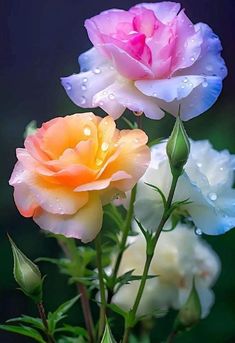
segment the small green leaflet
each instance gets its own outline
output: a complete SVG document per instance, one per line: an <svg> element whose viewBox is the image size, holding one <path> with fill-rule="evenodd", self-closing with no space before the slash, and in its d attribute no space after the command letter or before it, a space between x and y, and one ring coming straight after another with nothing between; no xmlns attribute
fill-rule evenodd
<svg viewBox="0 0 235 343"><path fill-rule="evenodd" d="M46 342L39 333L39 332L32 328L26 326L22 326L4 325L0 325L0 330L4 330L10 332L18 334L32 338L36 341L42 343L46 343Z"/></svg>
<svg viewBox="0 0 235 343"><path fill-rule="evenodd" d="M103 337L101 343L116 343L116 342L113 337L109 326L107 321L106 320L106 325Z"/></svg>

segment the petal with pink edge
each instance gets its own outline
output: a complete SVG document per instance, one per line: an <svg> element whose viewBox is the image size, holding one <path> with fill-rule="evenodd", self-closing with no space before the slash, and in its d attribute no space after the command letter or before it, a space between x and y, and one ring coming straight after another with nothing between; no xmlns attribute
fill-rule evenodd
<svg viewBox="0 0 235 343"><path fill-rule="evenodd" d="M196 30L201 32L203 38L203 42L201 48L201 53L197 61L190 67L179 72L182 74L205 74L209 76L217 76L223 79L227 76L227 69L224 61L220 54L222 50L220 39L218 37L207 24L200 23L195 25Z"/></svg>
<svg viewBox="0 0 235 343"><path fill-rule="evenodd" d="M164 2L154 3L155 4L149 3L144 3L134 6L130 11L136 10L134 9L136 8L143 7L153 11L155 15L162 23L166 24L174 19L178 13L180 9L180 5L179 3L171 2L165 1L167 2L162 1Z"/></svg>
<svg viewBox="0 0 235 343"><path fill-rule="evenodd" d="M153 78L154 76L153 72L147 66L131 56L125 51L121 49L113 44L104 44L103 47L108 54L109 54L113 64L114 68L123 76L129 79L136 80L146 78Z"/></svg>
<svg viewBox="0 0 235 343"><path fill-rule="evenodd" d="M102 225L103 216L103 212L101 203L100 199L98 195L94 193L89 193L89 200L86 205L73 215L58 215L54 214L41 210L36 213L34 217L34 221L43 229L52 232L56 234L61 234L67 237L71 237L82 240L82 242L86 243L92 241L96 237L100 230Z"/></svg>

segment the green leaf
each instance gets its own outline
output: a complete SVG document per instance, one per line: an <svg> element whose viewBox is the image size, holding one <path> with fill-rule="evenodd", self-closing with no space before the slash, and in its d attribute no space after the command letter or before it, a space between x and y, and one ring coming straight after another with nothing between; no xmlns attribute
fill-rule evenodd
<svg viewBox="0 0 235 343"><path fill-rule="evenodd" d="M116 342L113 337L109 326L107 321L106 324L106 325L103 337L101 343L116 343Z"/></svg>
<svg viewBox="0 0 235 343"><path fill-rule="evenodd" d="M39 318L32 317L30 316L23 315L20 317L18 317L7 320L7 323L10 323L15 322L29 324L33 326L38 329L43 330L44 330L44 325L43 327L42 320Z"/></svg>
<svg viewBox="0 0 235 343"><path fill-rule="evenodd" d="M135 122L133 123L128 119L124 116L121 117L121 118L131 129L135 129L138 128L137 123Z"/></svg>
<svg viewBox="0 0 235 343"><path fill-rule="evenodd" d="M163 138L157 138L153 140L148 143L148 146L151 147L154 145L160 144L163 140Z"/></svg>
<svg viewBox="0 0 235 343"><path fill-rule="evenodd" d="M146 336L139 338L141 339L136 338L134 335L130 335L129 342L130 343L150 343L150 339L149 337L145 335Z"/></svg>
<svg viewBox="0 0 235 343"><path fill-rule="evenodd" d="M107 304L107 307L111 309L114 312L118 314L124 318L126 318L127 314L127 312L126 312L121 308L117 305L113 303L111 304Z"/></svg>
<svg viewBox="0 0 235 343"><path fill-rule="evenodd" d="M164 194L159 187L155 186L156 185L150 184L145 182L145 184L152 188L159 193L160 197L161 196L164 207L165 208L166 208L166 204L167 202L166 198Z"/></svg>
<svg viewBox="0 0 235 343"><path fill-rule="evenodd" d="M151 241L151 240L153 236L153 234L144 228L142 224L139 222L137 218L134 218L141 231L145 238L147 243L150 241Z"/></svg>
<svg viewBox="0 0 235 343"><path fill-rule="evenodd" d="M64 327L56 329L55 332L65 332L73 334L75 336L80 336L87 337L87 332L84 328L76 326L73 326L65 324Z"/></svg>
<svg viewBox="0 0 235 343"><path fill-rule="evenodd" d="M32 328L26 326L22 326L4 325L0 325L0 330L2 330L18 334L32 338L36 341L42 343L46 343L46 342L42 337L39 332Z"/></svg>
<svg viewBox="0 0 235 343"><path fill-rule="evenodd" d="M72 306L76 303L80 296L81 295L77 295L77 296L67 301L58 307L57 310L52 313L49 313L48 316L48 321L49 331L53 333L56 327L57 323L61 320L67 316L65 315Z"/></svg>
<svg viewBox="0 0 235 343"><path fill-rule="evenodd" d="M59 343L86 343L86 342L83 337L78 337L74 338L70 337L63 337L59 339L58 342Z"/></svg>

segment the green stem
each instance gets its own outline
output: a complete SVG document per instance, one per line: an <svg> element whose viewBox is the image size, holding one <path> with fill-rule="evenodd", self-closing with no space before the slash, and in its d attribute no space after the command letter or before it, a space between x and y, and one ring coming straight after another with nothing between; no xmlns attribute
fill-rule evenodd
<svg viewBox="0 0 235 343"><path fill-rule="evenodd" d="M175 337L176 337L177 333L174 331L172 331L169 335L165 343L172 343L173 342Z"/></svg>
<svg viewBox="0 0 235 343"><path fill-rule="evenodd" d="M98 272L99 284L101 301L100 310L99 326L98 333L98 342L100 341L104 331L105 326L106 308L105 286L104 281L103 273L102 260L102 251L100 234L96 237L95 242L96 248L97 264Z"/></svg>
<svg viewBox="0 0 235 343"><path fill-rule="evenodd" d="M170 215L169 211L171 206L174 194L179 176L173 176L171 186L169 193L164 210L161 220L151 242L151 246L148 247L148 243L146 250L146 260L144 268L143 274L133 307L132 308L129 313L129 317L125 324L125 330L124 334L123 343L127 343L129 335L130 329L135 325L136 319L136 315L145 286L147 279L150 266L159 237L162 230L164 226Z"/></svg>
<svg viewBox="0 0 235 343"><path fill-rule="evenodd" d="M119 247L119 251L116 260L111 278L111 286L108 291L108 303L110 303L113 295L113 291L115 286L118 272L122 258L125 249L128 236L131 225L131 223L133 216L134 208L134 204L136 196L136 186L132 189L129 206L126 217L124 226L122 232L122 236L121 241Z"/></svg>
<svg viewBox="0 0 235 343"><path fill-rule="evenodd" d="M49 329L46 315L44 306L42 302L41 302L37 304L38 311L44 327L44 331L47 337L47 339L48 343L56 343L55 339L49 331Z"/></svg>
<svg viewBox="0 0 235 343"><path fill-rule="evenodd" d="M95 332L93 320L91 311L87 289L85 285L79 282L76 284L78 292L81 296L80 300L81 300L82 309L85 323L88 334L89 339L89 343L94 343L95 341ZM77 247L75 242L76 241L71 238L67 239L58 239L58 241L61 247L65 254L70 260L75 260L76 262L77 254Z"/></svg>

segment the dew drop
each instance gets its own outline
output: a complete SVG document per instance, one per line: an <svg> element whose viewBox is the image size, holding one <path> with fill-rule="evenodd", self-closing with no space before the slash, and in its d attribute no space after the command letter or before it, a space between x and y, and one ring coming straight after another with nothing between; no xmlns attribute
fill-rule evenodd
<svg viewBox="0 0 235 343"><path fill-rule="evenodd" d="M91 131L90 127L86 126L83 131L85 136L90 136L91 135Z"/></svg>
<svg viewBox="0 0 235 343"><path fill-rule="evenodd" d="M81 105L85 105L86 103L86 99L83 95L80 99L80 103Z"/></svg>
<svg viewBox="0 0 235 343"><path fill-rule="evenodd" d="M190 59L193 63L195 61L195 57L191 57Z"/></svg>
<svg viewBox="0 0 235 343"><path fill-rule="evenodd" d="M207 71L212 71L213 69L212 65L207 65L206 68Z"/></svg>
<svg viewBox="0 0 235 343"><path fill-rule="evenodd" d="M183 85L182 83L181 88L184 89L185 87L184 83Z"/></svg>
<svg viewBox="0 0 235 343"><path fill-rule="evenodd" d="M208 87L208 82L207 81L203 81L202 86L203 87L205 88Z"/></svg>
<svg viewBox="0 0 235 343"><path fill-rule="evenodd" d="M70 91L72 88L71 84L69 83L65 83L65 89L68 91Z"/></svg>
<svg viewBox="0 0 235 343"><path fill-rule="evenodd" d="M85 77L83 80L83 83L87 83L88 81L87 77L86 79Z"/></svg>
<svg viewBox="0 0 235 343"><path fill-rule="evenodd" d="M108 97L110 100L114 100L115 98L115 97L114 93L110 93Z"/></svg>
<svg viewBox="0 0 235 343"><path fill-rule="evenodd" d="M87 88L88 87L84 84L81 85L81 90L85 91Z"/></svg>
<svg viewBox="0 0 235 343"><path fill-rule="evenodd" d="M157 93L155 91L152 95L153 97L157 97Z"/></svg>
<svg viewBox="0 0 235 343"><path fill-rule="evenodd" d="M224 168L222 167L218 168L221 170L219 171L224 171Z"/></svg>
<svg viewBox="0 0 235 343"><path fill-rule="evenodd" d="M213 201L217 200L217 194L213 192L211 192L211 194L210 192L208 196L209 198L209 199Z"/></svg>
<svg viewBox="0 0 235 343"><path fill-rule="evenodd" d="M109 144L105 142L103 142L101 146L101 150L104 152L106 152L108 150L109 146Z"/></svg>
<svg viewBox="0 0 235 343"><path fill-rule="evenodd" d="M135 143L138 143L139 141L138 137L137 139L136 137L134 140Z"/></svg>
<svg viewBox="0 0 235 343"><path fill-rule="evenodd" d="M188 81L188 78L186 76L183 81L185 83L189 82Z"/></svg>
<svg viewBox="0 0 235 343"><path fill-rule="evenodd" d="M103 106L104 104L103 100L102 102L101 100L98 104L100 105L98 106Z"/></svg>
<svg viewBox="0 0 235 343"><path fill-rule="evenodd" d="M189 86L189 87L193 87L193 85L190 81Z"/></svg>
<svg viewBox="0 0 235 343"><path fill-rule="evenodd" d="M195 229L195 234L199 236L203 235L202 234L202 230L198 228Z"/></svg>
<svg viewBox="0 0 235 343"><path fill-rule="evenodd" d="M100 159L98 157L96 160L96 165L99 166L104 162Z"/></svg>
<svg viewBox="0 0 235 343"><path fill-rule="evenodd" d="M94 74L100 74L101 73L101 69L99 67L95 67L97 68L93 68L95 69L93 70Z"/></svg>
<svg viewBox="0 0 235 343"><path fill-rule="evenodd" d="M202 163L200 162L197 163L198 168L201 168L202 167Z"/></svg>

